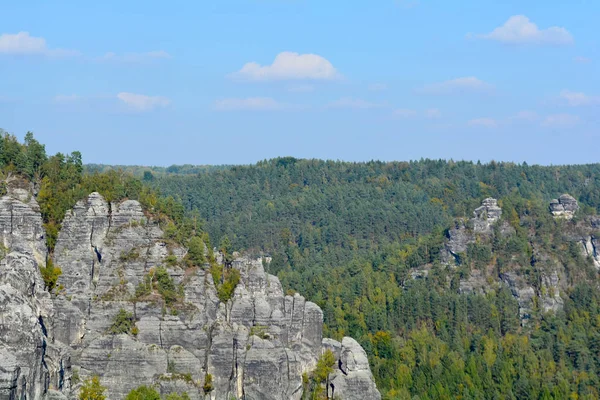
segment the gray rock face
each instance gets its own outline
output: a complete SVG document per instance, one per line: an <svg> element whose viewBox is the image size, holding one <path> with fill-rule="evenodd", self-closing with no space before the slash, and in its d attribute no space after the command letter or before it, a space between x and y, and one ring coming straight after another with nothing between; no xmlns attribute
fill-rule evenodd
<svg viewBox="0 0 600 400"><path fill-rule="evenodd" d="M475 233L482 233L484 234L491 233L493 224L501 218L502 210L497 204L497 200L493 198L487 198L482 201L482 205L474 211L474 216L471 220L473 224L473 229Z"/></svg>
<svg viewBox="0 0 600 400"><path fill-rule="evenodd" d="M595 235L591 235L586 237L581 241L583 248L583 252L584 256L588 257L592 260L594 267L598 270L600 270L600 242Z"/></svg>
<svg viewBox="0 0 600 400"><path fill-rule="evenodd" d="M231 267L239 270L241 278L232 298L226 304L219 301L213 279L207 268L187 268L181 263L186 250L164 239L162 231L154 221L147 219L136 201L109 204L96 192L67 212L56 246L53 261L63 272L58 281L65 289L53 298L44 290L38 266L46 262L41 219L34 200L26 199L28 204L10 197L0 198L0 229L4 231L2 239L11 249L0 265L0 311L4 317L0 322L0 398L76 398L82 380L98 374L109 399L121 399L132 389L144 384L157 386L162 393L185 392L193 399L299 399L302 395L302 374L312 372L323 349L322 327L323 315L319 307L298 295L285 297L279 279L264 272L262 261L239 257ZM364 351L355 341L344 339L343 365L349 365L343 378L335 378L348 388L342 398L354 399L353 390L368 394L365 398L380 398L372 378ZM166 306L160 296L155 294L134 300L136 287L159 266L165 266L174 283L180 286L183 300L174 306ZM134 315L136 334L110 334L111 325L121 308ZM209 374L212 380L212 390L205 395L203 388ZM81 379L71 382L74 371Z"/></svg>
<svg viewBox="0 0 600 400"><path fill-rule="evenodd" d="M449 256L453 256L451 257L445 256L445 262L450 262L452 257L456 261L459 259L460 255L466 253L468 244L472 242L473 238L471 233L467 229L463 220L458 220L453 228L448 231L448 239L446 245L446 250Z"/></svg>
<svg viewBox="0 0 600 400"><path fill-rule="evenodd" d="M341 343L330 339L323 339L323 349L332 351L336 358L334 372L330 377L328 391L327 391L329 398L338 398L352 400L360 400L367 399L380 400L381 396L375 386L367 357L365 352L358 342L351 338L345 336Z"/></svg>
<svg viewBox="0 0 600 400"><path fill-rule="evenodd" d="M46 263L44 233L38 206L34 199L21 188L12 189L9 185L9 194L0 199L0 238L2 245L0 270L0 399L41 399L50 389L69 390L70 363L68 353L64 347L57 343L50 328L56 314L50 296L44 289L44 283L38 269Z"/></svg>
<svg viewBox="0 0 600 400"><path fill-rule="evenodd" d="M533 308L533 300L536 295L535 289L526 283L523 278L518 275L514 272L508 272L501 275L501 280L510 287L511 292L518 302L519 306L519 312L522 325L525 325L531 317L531 311Z"/></svg>
<svg viewBox="0 0 600 400"><path fill-rule="evenodd" d="M556 312L563 308L564 301L560 296L559 277L557 273L553 272L551 275L542 275L542 292L540 297L542 310L546 313L549 312Z"/></svg>
<svg viewBox="0 0 600 400"><path fill-rule="evenodd" d="M469 221L473 229L468 229L463 219L457 220L454 227L448 231L448 239L444 250L442 253L442 261L447 264L451 264L454 261L458 261L461 255L467 252L468 245L474 242L477 235L489 235L492 233L494 224L499 220L502 214L502 210L497 204L497 200L492 198L487 198L482 201L482 205L473 211L474 217ZM501 228L501 233L506 236L510 235L514 233L514 229L505 223Z"/></svg>
<svg viewBox="0 0 600 400"><path fill-rule="evenodd" d="M579 208L577 200L571 196L567 194L563 194L557 199L552 200L550 203L550 210L554 217L568 219L572 219L575 213Z"/></svg>

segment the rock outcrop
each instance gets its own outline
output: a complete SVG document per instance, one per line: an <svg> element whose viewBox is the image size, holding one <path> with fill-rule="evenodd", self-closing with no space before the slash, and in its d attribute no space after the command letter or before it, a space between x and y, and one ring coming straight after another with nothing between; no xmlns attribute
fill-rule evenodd
<svg viewBox="0 0 600 400"><path fill-rule="evenodd" d="M69 382L64 379L70 372L69 354L65 347L55 342L52 333L48 328L53 322L55 315L52 299L44 287L39 268L46 265L44 232L39 207L34 198L21 188L13 188L9 186L8 194L0 199L0 230L1 250L3 258L0 262L0 399L41 399L50 389L69 391Z"/></svg>
<svg viewBox="0 0 600 400"><path fill-rule="evenodd" d="M162 393L187 392L191 399L300 399L303 391L302 375L313 370L326 345L322 337L323 314L319 307L298 294L286 297L277 277L265 273L262 259L237 258L232 265L219 267L238 269L241 278L230 301L220 302L209 266L188 269L182 261L187 251L166 238L158 224L145 214L138 202L109 203L96 192L67 212L54 252L54 264L63 270L58 283L64 287L53 299L44 289L38 266L45 264L44 236L39 211L33 198L28 203L6 196L0 200L0 226L8 253L0 265L0 381L0 398L75 398L84 378L98 375L109 399L121 399L132 389L141 385L155 385ZM339 346L339 366L331 380L342 399L380 399L364 351L356 341L346 337ZM175 304L168 304L158 295L138 296L135 289L163 265L181 297ZM135 332L113 334L110 328L122 309L135 319Z"/></svg>
<svg viewBox="0 0 600 400"><path fill-rule="evenodd" d="M557 218L572 219L574 215L577 211L579 207L577 200L571 196L567 194L563 194L557 199L553 199L550 203L550 210L554 217Z"/></svg>
<svg viewBox="0 0 600 400"><path fill-rule="evenodd" d="M493 232L493 228L500 218L502 214L502 210L498 205L497 200L493 198L487 198L482 201L482 205L473 211L473 217L468 222L468 226L464 219L459 219L455 222L455 226L448 231L446 245L442 255L442 261L446 264L459 263L461 255L466 254L468 245L474 242L477 235L489 235ZM505 223L501 228L502 234L510 234L515 231Z"/></svg>
<svg viewBox="0 0 600 400"><path fill-rule="evenodd" d="M499 220L502 214L502 209L498 207L497 200L493 198L487 198L482 201L482 205L474 210L474 216L471 220L473 224L473 231L476 233L481 233L486 234L491 233L493 225Z"/></svg>
<svg viewBox="0 0 600 400"><path fill-rule="evenodd" d="M333 373L330 377L327 390L328 398L332 399L336 398L352 400L361 400L365 399L380 400L381 397L375 386L366 353L359 343L349 337L344 337L341 343L331 339L323 339L323 349L332 351L336 359Z"/></svg>

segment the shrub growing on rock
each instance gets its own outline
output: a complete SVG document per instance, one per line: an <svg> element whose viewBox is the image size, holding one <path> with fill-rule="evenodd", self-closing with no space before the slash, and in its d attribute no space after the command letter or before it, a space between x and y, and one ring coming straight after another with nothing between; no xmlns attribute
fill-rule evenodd
<svg viewBox="0 0 600 400"><path fill-rule="evenodd" d="M79 394L79 400L104 400L107 398L104 394L106 388L100 384L99 376L95 376L91 378L86 380L85 380Z"/></svg>
<svg viewBox="0 0 600 400"><path fill-rule="evenodd" d="M123 309L120 309L112 325L108 331L112 334L119 334L126 333L126 334L130 333L135 325L134 317L132 313L130 313Z"/></svg>
<svg viewBox="0 0 600 400"><path fill-rule="evenodd" d="M160 395L154 388L150 387L144 385L130 391L124 400L161 400Z"/></svg>

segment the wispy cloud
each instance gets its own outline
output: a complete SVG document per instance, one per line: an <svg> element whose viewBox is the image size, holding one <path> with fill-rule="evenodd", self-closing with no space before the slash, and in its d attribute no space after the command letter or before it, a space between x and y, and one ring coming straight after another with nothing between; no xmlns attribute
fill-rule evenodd
<svg viewBox="0 0 600 400"><path fill-rule="evenodd" d="M99 61L114 62L133 63L137 63L149 61L153 60L168 59L173 58L168 52L161 50L157 51L154 51L138 53L132 53L118 54L113 52L109 52L105 54L97 59Z"/></svg>
<svg viewBox="0 0 600 400"><path fill-rule="evenodd" d="M157 108L162 108L168 106L171 102L168 98L160 96L149 96L145 95L126 92L122 92L117 94L117 98L124 103L129 107L137 111L150 111Z"/></svg>
<svg viewBox="0 0 600 400"><path fill-rule="evenodd" d="M381 108L386 106L385 104L377 103L370 102L359 98L347 97L343 97L326 105L326 108L343 109L370 109Z"/></svg>
<svg viewBox="0 0 600 400"><path fill-rule="evenodd" d="M79 55L79 52L73 50L54 48L48 48L45 38L32 36L27 32L20 32L15 34L11 34L7 33L0 35L0 54L31 55L54 56L52 57L72 56Z"/></svg>
<svg viewBox="0 0 600 400"><path fill-rule="evenodd" d="M478 119L473 119L467 122L469 126L480 127L491 128L495 128L499 125L498 124L496 120L491 118L476 118Z"/></svg>
<svg viewBox="0 0 600 400"><path fill-rule="evenodd" d="M302 54L291 52L283 52L278 54L272 64L263 66L255 62L250 62L244 65L239 71L229 76L235 79L240 79L258 81L281 80L331 80L340 78L340 75L331 62L321 56L314 54Z"/></svg>
<svg viewBox="0 0 600 400"><path fill-rule="evenodd" d="M299 84L297 85L293 85L287 86L286 90L289 92L296 93L307 93L312 92L316 89L314 85L303 84Z"/></svg>
<svg viewBox="0 0 600 400"><path fill-rule="evenodd" d="M510 120L528 122L533 122L538 121L540 117L536 112L527 110L526 110L518 112L516 115L512 116L514 117L509 118Z"/></svg>
<svg viewBox="0 0 600 400"><path fill-rule="evenodd" d="M438 95L445 94L463 93L474 92L490 92L494 89L493 85L485 82L475 77L471 76L472 77L463 77L450 80L443 82L431 84L425 86L417 91L418 93L427 94L434 94Z"/></svg>
<svg viewBox="0 0 600 400"><path fill-rule="evenodd" d="M396 117L405 119L412 118L417 116L417 112L416 110L408 109L398 109L394 110L393 115Z"/></svg>
<svg viewBox="0 0 600 400"><path fill-rule="evenodd" d="M516 15L511 17L501 26L486 34L475 35L480 38L497 41L509 44L555 45L569 45L575 42L570 32L563 27L554 26L545 29L541 29L527 17L523 15Z"/></svg>
<svg viewBox="0 0 600 400"><path fill-rule="evenodd" d="M591 62L591 59L586 57L580 56L578 56L574 58L575 63L586 64Z"/></svg>
<svg viewBox="0 0 600 400"><path fill-rule="evenodd" d="M383 91L388 89L387 85L382 83L375 83L368 86L368 89L372 91Z"/></svg>
<svg viewBox="0 0 600 400"><path fill-rule="evenodd" d="M241 110L252 111L274 111L286 109L287 106L269 97L250 97L248 98L229 98L217 100L215 103L215 110L220 111L237 111Z"/></svg>
<svg viewBox="0 0 600 400"><path fill-rule="evenodd" d="M571 127L577 125L581 120L579 116L571 114L562 113L558 114L548 115L542 122L542 126L547 127Z"/></svg>
<svg viewBox="0 0 600 400"><path fill-rule="evenodd" d="M567 102L570 106L574 107L594 105L600 104L600 96L591 96L581 92L575 92L567 90L563 90L560 95L561 98Z"/></svg>
<svg viewBox="0 0 600 400"><path fill-rule="evenodd" d="M425 117L429 119L438 119L442 117L442 114L440 110L435 108L431 108L433 109L429 109L425 110Z"/></svg>

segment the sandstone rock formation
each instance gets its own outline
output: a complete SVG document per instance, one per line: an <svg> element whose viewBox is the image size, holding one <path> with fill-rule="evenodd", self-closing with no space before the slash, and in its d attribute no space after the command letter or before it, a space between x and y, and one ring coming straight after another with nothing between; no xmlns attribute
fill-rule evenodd
<svg viewBox="0 0 600 400"><path fill-rule="evenodd" d="M0 375L0 398L75 398L83 379L97 374L110 399L122 399L131 389L144 384L157 386L162 393L185 392L193 399L300 399L303 389L302 374L311 372L329 341L322 342L323 314L319 307L299 295L286 296L277 277L267 274L260 259L237 258L231 267L240 271L241 279L230 301L220 302L208 265L202 268L185 268L181 262L187 251L166 238L158 224L146 215L137 201L110 204L96 192L67 212L55 249L54 263L63 270L58 282L65 288L52 298L44 289L38 266L45 264L44 233L37 205L32 197L16 199L6 195L0 201L0 231L8 254L0 264ZM339 346L338 367L331 380L337 394L343 399L380 399L363 349L353 339L345 338ZM136 287L159 266L165 266L175 285L180 289L181 301L168 305L157 294L136 298ZM136 332L112 334L110 328L121 309L134 315ZM212 385L206 394L203 386L210 378Z"/></svg>
<svg viewBox="0 0 600 400"><path fill-rule="evenodd" d="M380 400L381 398L374 384L373 377L369 367L369 363L365 352L358 342L351 338L345 336L341 343L334 340L328 339L323 339L323 348L331 350L334 354L336 358L334 373L330 376L328 391L329 398L338 398L352 400L361 400L365 399Z"/></svg>
<svg viewBox="0 0 600 400"><path fill-rule="evenodd" d="M567 194L563 194L557 199L555 199L550 202L550 210L554 217L568 219L572 219L575 213L579 208L579 206L576 199L571 196Z"/></svg>
<svg viewBox="0 0 600 400"><path fill-rule="evenodd" d="M460 258L461 254L467 253L467 246L475 241L476 235L490 235L493 231L493 227L500 218L502 214L502 209L498 206L496 198L487 198L482 201L482 205L473 211L473 218L468 221L472 229L469 229L464 219L457 220L454 227L448 231L448 239L446 243L445 250L442 255L442 261L447 264L452 264L452 261L457 262ZM506 234L511 234L512 229L507 225L502 227L502 232Z"/></svg>
<svg viewBox="0 0 600 400"><path fill-rule="evenodd" d="M487 198L482 201L482 205L474 210L474 216L471 220L473 224L473 229L475 233L491 233L493 224L499 220L502 214L502 210L497 204L497 200L493 198Z"/></svg>
<svg viewBox="0 0 600 400"><path fill-rule="evenodd" d="M0 199L0 245L3 258L0 263L0 399L39 399L52 388L69 391L69 382L64 379L69 373L70 364L68 352L65 347L55 342L50 329L55 316L52 299L44 287L39 268L46 265L44 238L44 233L39 207L33 197L25 193L22 189L9 186L8 194Z"/></svg>

